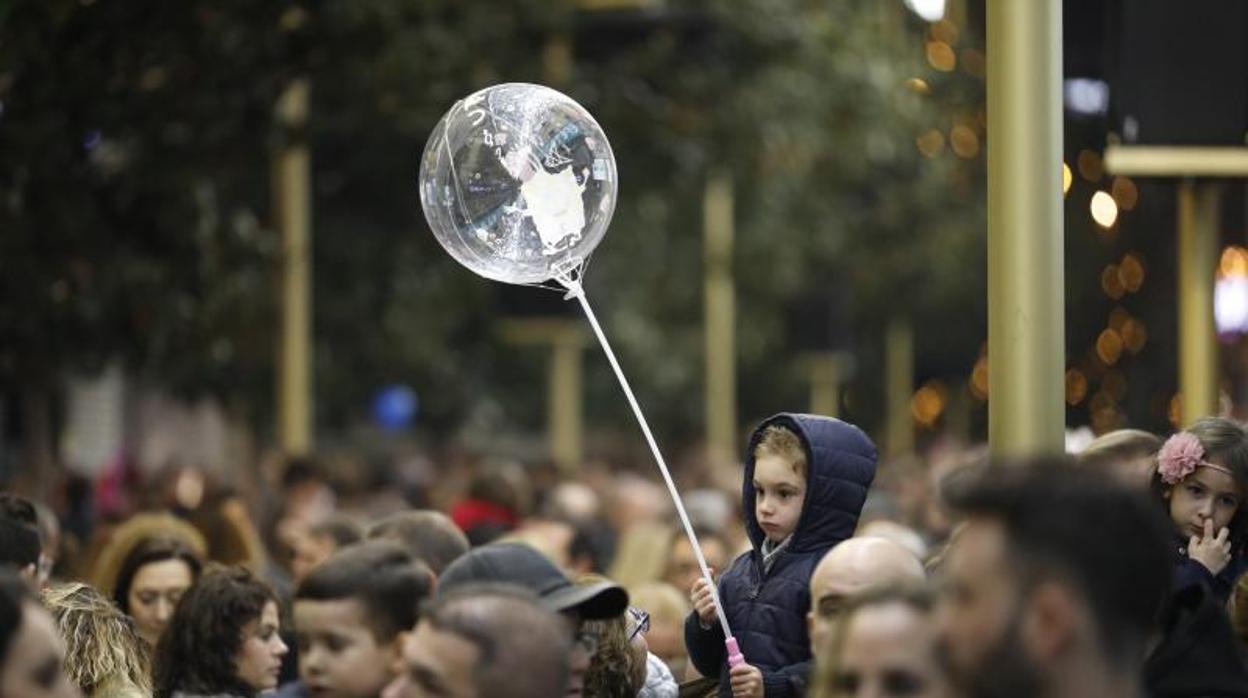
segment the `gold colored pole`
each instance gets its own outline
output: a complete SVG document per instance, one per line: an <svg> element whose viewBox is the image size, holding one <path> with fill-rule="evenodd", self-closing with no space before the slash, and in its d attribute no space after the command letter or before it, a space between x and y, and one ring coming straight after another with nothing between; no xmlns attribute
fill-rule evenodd
<svg viewBox="0 0 1248 698"><path fill-rule="evenodd" d="M1180 184L1178 194L1178 246L1179 350L1181 407L1181 423L1186 425L1201 417L1218 414L1217 375L1217 349L1213 311L1214 272L1217 264L1219 192L1218 184L1206 182L1198 184L1186 178Z"/></svg>
<svg viewBox="0 0 1248 698"><path fill-rule="evenodd" d="M305 455L312 450L311 337L310 178L309 149L301 131L307 122L309 83L304 77L293 81L280 98L277 107L277 118L289 137L276 154L273 170L275 218L281 234L282 246L281 269L281 334L278 361L278 392L279 438L283 450L290 455Z"/></svg>
<svg viewBox="0 0 1248 698"><path fill-rule="evenodd" d="M552 338L548 416L551 454L563 472L574 472L583 460L583 355L584 337L579 326L561 328Z"/></svg>
<svg viewBox="0 0 1248 698"><path fill-rule="evenodd" d="M732 268L734 195L731 175L721 170L708 175L704 196L705 320L706 400L705 411L708 449L715 457L732 458L736 452L735 300Z"/></svg>
<svg viewBox="0 0 1248 698"><path fill-rule="evenodd" d="M914 386L914 337L912 324L908 318L895 317L888 324L885 343L885 371L887 416L887 454L894 456L909 454L914 450L914 423L910 407Z"/></svg>
<svg viewBox="0 0 1248 698"><path fill-rule="evenodd" d="M1062 191L1061 0L987 0L988 205L989 373L992 379L989 407L989 446L994 455L1023 455L1064 451L1064 301Z"/></svg>
<svg viewBox="0 0 1248 698"><path fill-rule="evenodd" d="M584 397L583 392L583 349L587 341L587 335L582 322L566 318L547 317L504 320L500 326L500 333L504 341L517 346L539 346L549 350L547 393L547 434L549 453L559 467L566 473L573 471L583 460Z"/></svg>
<svg viewBox="0 0 1248 698"><path fill-rule="evenodd" d="M845 352L817 352L806 357L805 361L810 388L809 409L812 414L838 417L843 383L851 369L852 357Z"/></svg>

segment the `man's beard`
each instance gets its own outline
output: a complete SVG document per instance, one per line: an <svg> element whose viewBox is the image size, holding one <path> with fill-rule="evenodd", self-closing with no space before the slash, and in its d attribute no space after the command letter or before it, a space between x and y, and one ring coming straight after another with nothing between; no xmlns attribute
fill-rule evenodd
<svg viewBox="0 0 1248 698"><path fill-rule="evenodd" d="M1021 641L1021 619L1016 615L994 645L979 658L975 666L960 668L950 663L948 650L943 653L952 680L967 698L1037 698L1045 694L1047 687L1044 674L1027 656Z"/></svg>

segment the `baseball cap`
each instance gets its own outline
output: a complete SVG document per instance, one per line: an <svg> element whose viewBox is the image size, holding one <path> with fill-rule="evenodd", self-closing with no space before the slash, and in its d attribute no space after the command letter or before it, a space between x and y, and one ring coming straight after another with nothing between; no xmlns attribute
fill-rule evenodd
<svg viewBox="0 0 1248 698"><path fill-rule="evenodd" d="M576 612L583 619L592 620L612 618L623 613L628 605L628 594L624 588L612 582L599 582L583 586L574 584L546 557L530 546L518 543L494 543L471 550L446 567L438 581L438 592L442 593L469 584L500 583L517 585L536 592L543 607L556 612Z"/></svg>

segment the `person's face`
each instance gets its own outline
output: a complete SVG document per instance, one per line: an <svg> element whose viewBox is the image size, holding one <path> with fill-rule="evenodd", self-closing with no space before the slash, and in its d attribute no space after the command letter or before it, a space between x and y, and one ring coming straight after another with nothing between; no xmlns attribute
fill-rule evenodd
<svg viewBox="0 0 1248 698"><path fill-rule="evenodd" d="M788 461L778 456L767 455L755 460L754 485L756 491L755 514L760 526L771 541L780 543L795 531L802 511L806 487L805 478L797 473Z"/></svg>
<svg viewBox="0 0 1248 698"><path fill-rule="evenodd" d="M243 629L244 636L242 645L235 660L238 678L258 692L276 688L283 658L289 650L280 637L278 609L275 602L269 601L265 605L259 618L246 624Z"/></svg>
<svg viewBox="0 0 1248 698"><path fill-rule="evenodd" d="M399 673L381 694L382 698L478 698L472 672L479 662L480 652L474 644L457 634L438 630L425 621L419 621L415 631L404 640Z"/></svg>
<svg viewBox="0 0 1248 698"><path fill-rule="evenodd" d="M1008 574L1004 531L998 523L982 519L971 519L952 547L943 565L944 585L940 602L939 633L953 674L960 677L971 675L982 666L983 660L1010 624L1010 616L1015 610L1015 584Z"/></svg>
<svg viewBox="0 0 1248 698"><path fill-rule="evenodd" d="M168 559L146 564L139 568L132 579L128 595L129 612L141 637L151 646L155 646L183 594L193 583L192 569L181 559Z"/></svg>
<svg viewBox="0 0 1248 698"><path fill-rule="evenodd" d="M327 559L335 552L337 547L333 538L328 536L317 536L302 534L296 537L293 544L293 554L291 562L291 571L296 585L315 567Z"/></svg>
<svg viewBox="0 0 1248 698"><path fill-rule="evenodd" d="M685 594L689 593L695 583L702 575L692 546L686 537L680 537L673 542L665 577L666 581ZM708 566L712 568L712 574L718 577L728 563L728 552L724 545L716 538L707 537L699 541Z"/></svg>
<svg viewBox="0 0 1248 698"><path fill-rule="evenodd" d="M64 650L51 617L42 607L33 602L26 602L23 606L21 624L11 641L7 661L0 668L0 696L7 698L77 698L81 696L79 689L66 678L62 666Z"/></svg>
<svg viewBox="0 0 1248 698"><path fill-rule="evenodd" d="M1237 511L1242 499L1242 492L1231 475L1216 469L1207 467L1198 467L1195 471L1171 489L1168 494L1170 516L1183 536L1203 536L1205 521L1212 521L1215 535L1221 528L1228 526Z"/></svg>
<svg viewBox="0 0 1248 698"><path fill-rule="evenodd" d="M847 698L941 698L949 693L937 660L934 631L928 620L912 607L900 602L863 607L848 618L840 660L830 676L835 696Z"/></svg>
<svg viewBox="0 0 1248 698"><path fill-rule="evenodd" d="M809 632L812 648L816 651L825 646L834 631L837 619L844 605L849 598L865 589L868 585L863 580L843 569L825 566L818 569L811 580L811 602Z"/></svg>
<svg viewBox="0 0 1248 698"><path fill-rule="evenodd" d="M685 664L687 660L683 631L683 622L675 622L654 616L651 616L651 629L646 634L646 641L650 651L666 663L678 680L683 677Z"/></svg>
<svg viewBox="0 0 1248 698"><path fill-rule="evenodd" d="M298 645L299 674L309 693L316 698L364 698L378 695L394 676L391 669L399 658L403 639L397 636L392 642L379 644L369 625L365 607L355 599L324 600L297 600L294 604L294 623Z"/></svg>
<svg viewBox="0 0 1248 698"><path fill-rule="evenodd" d="M999 522L981 518L971 518L954 542L943 566L944 584L938 612L938 638L951 680L971 697L997 695L1024 698L1036 694L1039 679L1036 670L1021 645L1020 633L1022 596L1018 581L1009 571L1005 533Z"/></svg>

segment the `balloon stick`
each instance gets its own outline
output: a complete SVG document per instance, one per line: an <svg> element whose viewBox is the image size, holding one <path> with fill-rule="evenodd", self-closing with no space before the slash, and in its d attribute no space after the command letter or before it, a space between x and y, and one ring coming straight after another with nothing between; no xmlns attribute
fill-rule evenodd
<svg viewBox="0 0 1248 698"><path fill-rule="evenodd" d="M731 631L720 601L714 581L678 491L638 402L591 307L588 302L581 283L567 275L562 275L558 280L569 290L567 297L575 297L579 302L605 354L632 409L661 472L676 508L683 527L696 557L703 577L708 583L717 615L725 636L731 667L744 662Z"/></svg>

